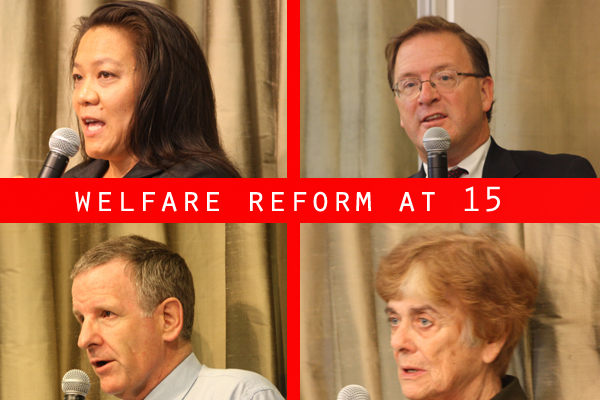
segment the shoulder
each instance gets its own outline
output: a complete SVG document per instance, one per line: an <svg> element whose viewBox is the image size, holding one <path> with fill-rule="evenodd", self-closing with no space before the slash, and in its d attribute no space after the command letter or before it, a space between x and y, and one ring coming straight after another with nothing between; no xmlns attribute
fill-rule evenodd
<svg viewBox="0 0 600 400"><path fill-rule="evenodd" d="M214 369L202 365L202 367L197 380L190 392L194 396L191 398L207 398L239 400L281 400L283 399L273 384L265 378L258 374L248 371L236 369Z"/></svg>
<svg viewBox="0 0 600 400"><path fill-rule="evenodd" d="M424 178L426 177L424 169L424 165L421 165L421 167L419 171L415 174L412 175L408 178Z"/></svg>
<svg viewBox="0 0 600 400"><path fill-rule="evenodd" d="M161 172L161 173L155 177L164 178L230 178L234 177L223 168L217 165L212 165L199 158L194 158L174 165Z"/></svg>
<svg viewBox="0 0 600 400"><path fill-rule="evenodd" d="M492 137L492 143L488 152L484 165L483 176L489 178L595 178L596 175L592 166L585 158L573 155L565 154L558 154L552 155L537 151L523 151L507 150L497 145Z"/></svg>
<svg viewBox="0 0 600 400"><path fill-rule="evenodd" d="M552 155L537 151L509 151L512 158L521 171L520 177L572 178L596 178L596 174L592 166L587 159L582 157L568 154L558 154Z"/></svg>

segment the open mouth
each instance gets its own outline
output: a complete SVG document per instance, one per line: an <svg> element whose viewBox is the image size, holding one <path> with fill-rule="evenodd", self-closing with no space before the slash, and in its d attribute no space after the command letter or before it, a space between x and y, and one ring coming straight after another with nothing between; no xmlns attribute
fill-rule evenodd
<svg viewBox="0 0 600 400"><path fill-rule="evenodd" d="M105 124L104 122L99 120L86 118L87 119L83 119L83 122L87 128L89 132L94 132L99 130L103 128Z"/></svg>
<svg viewBox="0 0 600 400"><path fill-rule="evenodd" d="M438 121L442 119L446 118L446 116L442 114L438 113L425 117L422 122L429 122Z"/></svg>
<svg viewBox="0 0 600 400"><path fill-rule="evenodd" d="M100 360L100 361L96 361L92 362L92 366L96 369L102 368L103 367L112 361Z"/></svg>
<svg viewBox="0 0 600 400"><path fill-rule="evenodd" d="M402 368L401 371L401 378L404 379L415 379L424 374L425 374L426 370L418 369L410 367L411 368Z"/></svg>

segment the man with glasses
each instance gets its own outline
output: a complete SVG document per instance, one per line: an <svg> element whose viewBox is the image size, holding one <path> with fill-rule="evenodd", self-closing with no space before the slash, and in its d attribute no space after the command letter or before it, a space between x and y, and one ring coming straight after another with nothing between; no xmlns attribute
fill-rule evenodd
<svg viewBox="0 0 600 400"><path fill-rule="evenodd" d="M425 164L418 173L411 177L423 178L427 176L427 154L423 144L423 136L430 127L442 127L450 134L451 144L447 154L450 177L519 177L524 178L597 177L591 165L585 158L564 154L550 155L534 151L509 151L499 147L491 137L489 124L492 115L494 83L491 77L487 55L479 41L455 23L451 23L440 17L423 17L399 34L391 38L386 48L388 63L388 77L400 114L402 126L417 149L420 158Z"/></svg>

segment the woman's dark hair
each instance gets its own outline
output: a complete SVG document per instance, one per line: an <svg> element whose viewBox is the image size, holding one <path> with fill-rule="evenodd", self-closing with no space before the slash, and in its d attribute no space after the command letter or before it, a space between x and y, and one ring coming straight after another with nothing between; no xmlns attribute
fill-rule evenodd
<svg viewBox="0 0 600 400"><path fill-rule="evenodd" d="M118 27L129 33L134 43L136 62L140 71L140 85L126 143L128 151L144 165L165 169L188 159L200 158L211 167L224 170L229 176L240 177L239 172L227 157L221 145L217 126L215 100L209 70L196 36L185 22L172 12L153 4L140 1L124 1L101 5L88 17L80 17L71 53L70 66L72 71L81 38L91 28L101 26ZM85 160L89 159L83 146L83 156Z"/></svg>

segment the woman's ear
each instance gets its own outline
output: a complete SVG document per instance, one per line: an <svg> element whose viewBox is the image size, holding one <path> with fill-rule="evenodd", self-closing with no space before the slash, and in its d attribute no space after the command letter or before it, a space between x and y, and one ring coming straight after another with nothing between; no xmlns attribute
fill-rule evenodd
<svg viewBox="0 0 600 400"><path fill-rule="evenodd" d="M483 348L482 359L486 364L490 364L495 361L503 347L506 341L506 337L505 337L498 340L491 342L486 343Z"/></svg>

